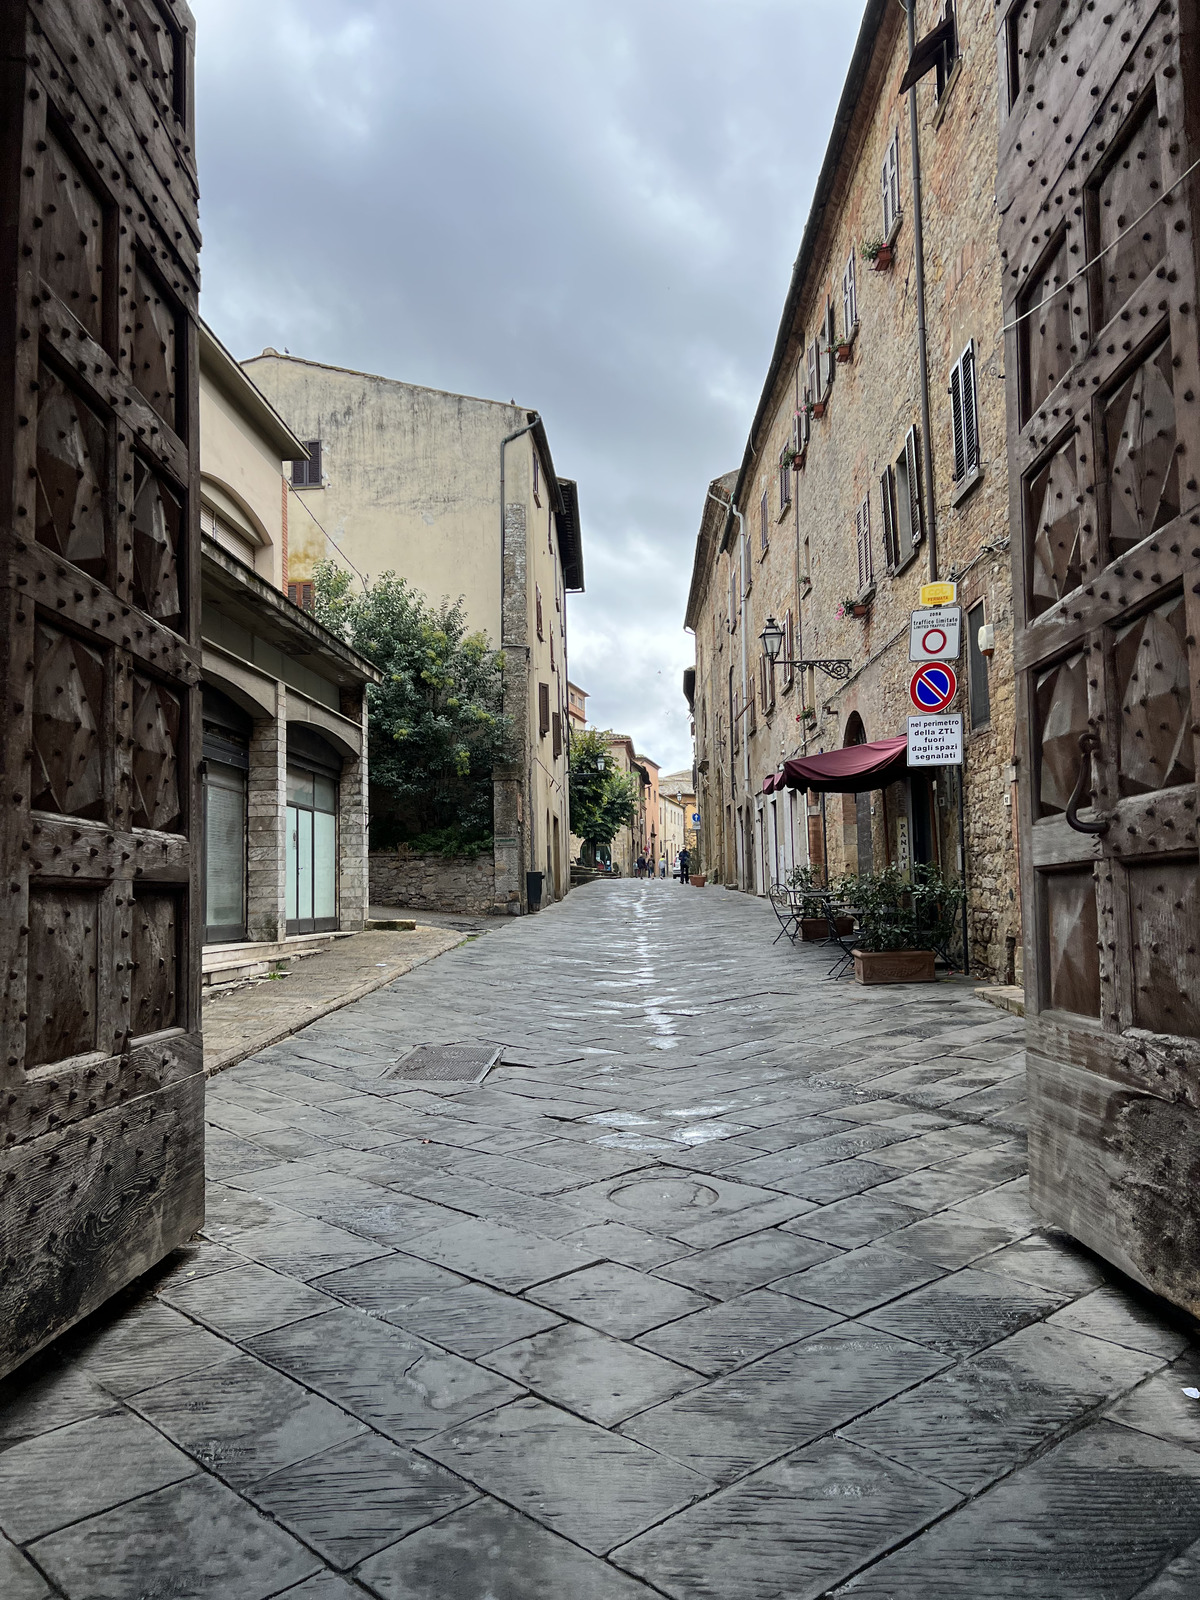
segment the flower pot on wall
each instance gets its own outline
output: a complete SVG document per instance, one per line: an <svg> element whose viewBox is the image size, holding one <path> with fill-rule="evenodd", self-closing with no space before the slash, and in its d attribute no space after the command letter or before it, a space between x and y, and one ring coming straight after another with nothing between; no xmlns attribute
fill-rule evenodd
<svg viewBox="0 0 1200 1600"><path fill-rule="evenodd" d="M863 984L889 984L931 982L935 981L935 953L931 950L895 950L872 952L853 950L856 981Z"/></svg>
<svg viewBox="0 0 1200 1600"><path fill-rule="evenodd" d="M846 364L850 362L852 358L852 345L848 342L839 344L836 348L835 353L836 361L840 364Z"/></svg>
<svg viewBox="0 0 1200 1600"><path fill-rule="evenodd" d="M818 400L811 403L811 415L815 418L822 418L826 412L826 401L822 400Z"/></svg>
<svg viewBox="0 0 1200 1600"><path fill-rule="evenodd" d="M890 270L894 258L892 246L886 244L881 246L872 264L872 271L881 272Z"/></svg>
<svg viewBox="0 0 1200 1600"><path fill-rule="evenodd" d="M856 604L852 609L853 616L857 618L866 618L870 613L871 607L869 603L867 604Z"/></svg>
<svg viewBox="0 0 1200 1600"><path fill-rule="evenodd" d="M702 888L706 886L706 875L702 874L693 874L690 878L690 883L692 887Z"/></svg>

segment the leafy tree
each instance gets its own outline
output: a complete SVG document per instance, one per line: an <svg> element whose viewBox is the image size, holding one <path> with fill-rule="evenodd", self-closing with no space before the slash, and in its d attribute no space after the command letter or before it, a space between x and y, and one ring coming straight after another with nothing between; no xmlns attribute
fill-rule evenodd
<svg viewBox="0 0 1200 1600"><path fill-rule="evenodd" d="M636 819L639 794L636 779L622 772L611 753L605 735L593 730L570 734L570 798L571 830L584 841L584 860L594 861L597 849L610 844L622 827L632 824Z"/></svg>
<svg viewBox="0 0 1200 1600"><path fill-rule="evenodd" d="M493 826L493 771L511 758L512 729L503 711L503 655L491 649L486 634L469 631L462 601L433 606L404 580L389 571L357 593L348 573L325 561L313 571L313 615L382 671L383 682L368 687L368 752L371 798L371 843L374 849L417 840L445 854L469 853L489 841Z"/></svg>

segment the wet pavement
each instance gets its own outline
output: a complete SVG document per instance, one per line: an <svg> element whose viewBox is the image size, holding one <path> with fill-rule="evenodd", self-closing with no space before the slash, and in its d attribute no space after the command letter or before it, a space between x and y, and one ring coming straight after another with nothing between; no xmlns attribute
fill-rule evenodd
<svg viewBox="0 0 1200 1600"><path fill-rule="evenodd" d="M877 990L827 980L828 954L780 942L768 907L733 893L635 881L593 884L535 918L507 922L209 1081L209 1213L202 1240L0 1388L0 1589L3 1600L156 1600L160 1597L323 1600L777 1600L1193 1600L1200 1591L1200 1358L1185 1327L1035 1220L1026 1206L1021 1025L956 982ZM503 1059L477 1087L403 1076L410 1046L503 1045Z"/></svg>

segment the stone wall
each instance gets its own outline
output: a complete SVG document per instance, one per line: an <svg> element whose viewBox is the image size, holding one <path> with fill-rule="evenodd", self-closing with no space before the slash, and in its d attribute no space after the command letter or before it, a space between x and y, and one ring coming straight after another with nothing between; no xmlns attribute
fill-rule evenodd
<svg viewBox="0 0 1200 1600"><path fill-rule="evenodd" d="M489 915L496 912L496 876L493 856L487 852L475 858L451 857L403 852L371 853L369 857L370 901L377 906L459 912L477 915Z"/></svg>

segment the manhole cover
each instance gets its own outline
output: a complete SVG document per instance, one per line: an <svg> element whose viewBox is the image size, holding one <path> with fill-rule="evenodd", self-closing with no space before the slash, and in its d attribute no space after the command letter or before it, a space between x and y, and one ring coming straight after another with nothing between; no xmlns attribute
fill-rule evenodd
<svg viewBox="0 0 1200 1600"><path fill-rule="evenodd" d="M395 1062L383 1075L388 1078L417 1083L465 1085L479 1084L502 1054L503 1046L457 1044L453 1045L425 1045L417 1046Z"/></svg>
<svg viewBox="0 0 1200 1600"><path fill-rule="evenodd" d="M718 1192L710 1187L698 1182L674 1179L639 1179L618 1186L609 1192L609 1201L625 1209L659 1216L713 1204L718 1198Z"/></svg>

